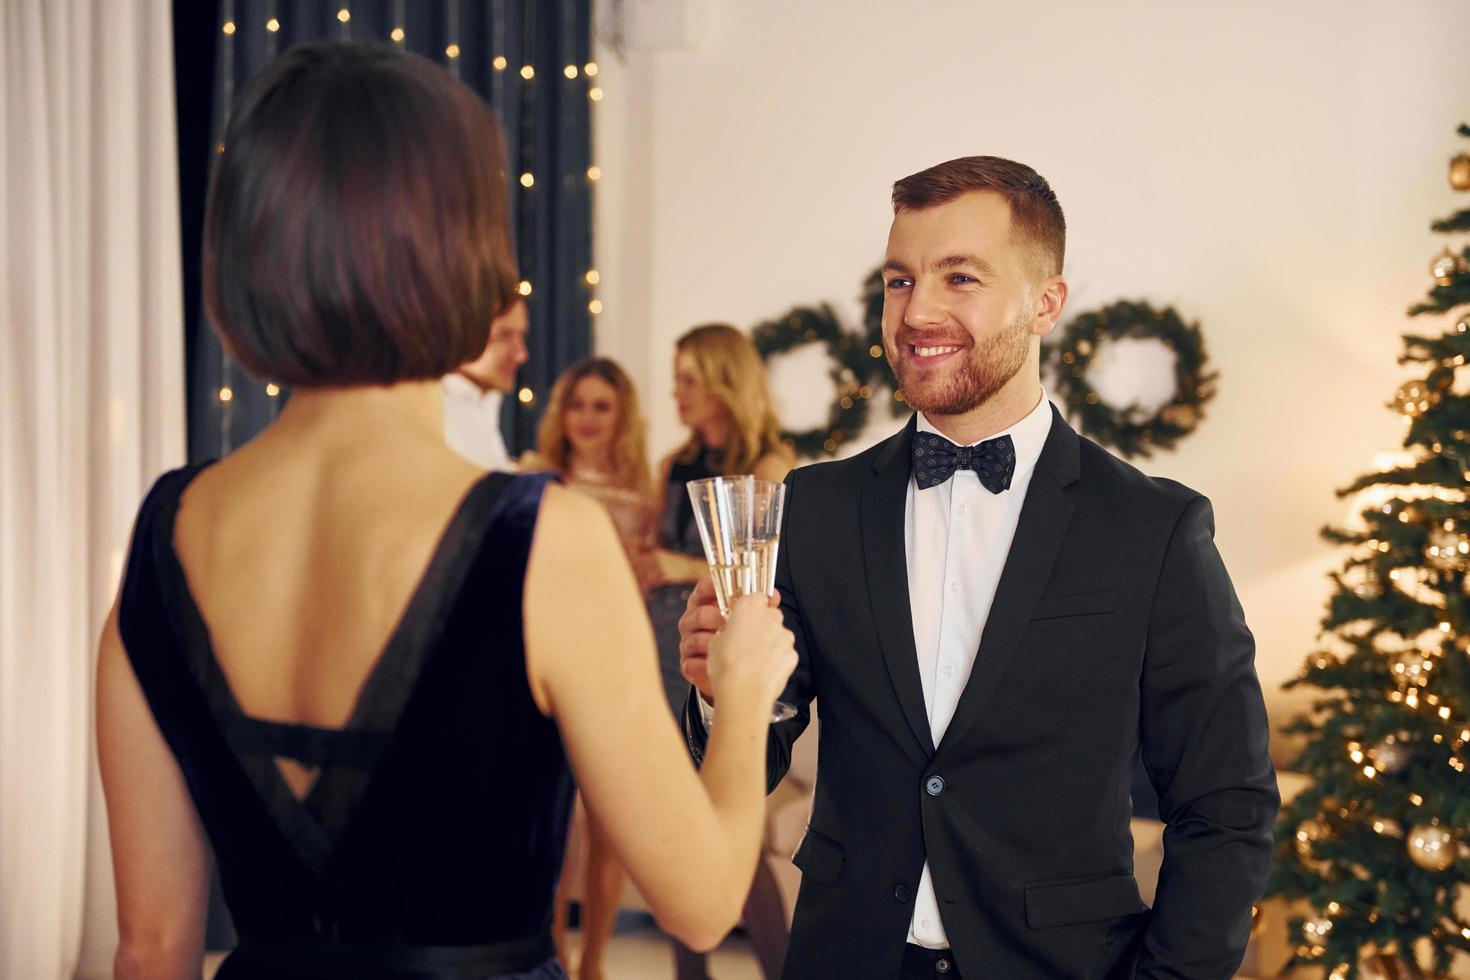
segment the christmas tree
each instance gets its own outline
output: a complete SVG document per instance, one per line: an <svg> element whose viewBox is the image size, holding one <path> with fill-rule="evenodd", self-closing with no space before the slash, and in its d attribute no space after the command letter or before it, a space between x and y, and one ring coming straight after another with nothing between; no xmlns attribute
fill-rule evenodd
<svg viewBox="0 0 1470 980"><path fill-rule="evenodd" d="M1323 535L1348 551L1323 622L1321 646L1287 688L1312 688L1317 695L1312 712L1285 729L1306 739L1297 766L1314 784L1283 807L1270 895L1303 900L1314 910L1291 921L1296 963L1322 964L1333 980L1372 976L1445 976L1457 952L1470 952L1470 920L1455 908L1470 874L1470 561L1470 385L1455 373L1470 357L1470 246L1457 252L1448 248L1431 262L1434 285L1409 316L1444 315L1449 328L1439 336L1406 335L1400 362L1423 374L1399 388L1393 404L1406 424L1402 464L1363 476L1339 493L1370 498L1361 528L1324 530ZM1454 190L1470 191L1470 154L1462 153L1451 161L1450 182ZM1470 207L1430 227L1451 237L1470 232Z"/></svg>

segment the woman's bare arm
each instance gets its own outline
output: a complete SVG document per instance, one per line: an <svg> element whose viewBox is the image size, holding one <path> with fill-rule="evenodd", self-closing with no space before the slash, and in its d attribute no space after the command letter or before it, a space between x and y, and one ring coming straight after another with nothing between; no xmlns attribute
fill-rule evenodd
<svg viewBox="0 0 1470 980"><path fill-rule="evenodd" d="M209 866L204 834L178 764L159 730L122 645L115 607L107 621L100 642L97 669L97 742L111 837L120 937L113 970L116 978L199 978L202 972Z"/></svg>
<svg viewBox="0 0 1470 980"><path fill-rule="evenodd" d="M652 634L640 596L609 519L596 503L550 486L542 508L527 574L525 611L528 669L539 705L557 719L576 775L590 809L597 813L617 853L663 927L696 950L715 946L736 922L756 865L764 807L764 760L770 701L778 694L796 659L779 615L755 598L733 614L726 642L732 653L726 675L720 681L721 712L702 771L696 773L667 705L659 678Z"/></svg>

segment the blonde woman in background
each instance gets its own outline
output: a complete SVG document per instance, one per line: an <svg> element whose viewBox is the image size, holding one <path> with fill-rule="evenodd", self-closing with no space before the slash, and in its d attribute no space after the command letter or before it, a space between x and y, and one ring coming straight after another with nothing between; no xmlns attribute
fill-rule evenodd
<svg viewBox="0 0 1470 980"><path fill-rule="evenodd" d="M782 482L796 460L780 436L781 429L769 390L764 363L747 335L733 326L712 324L692 328L675 342L674 389L680 420L689 430L685 443L663 462L661 469L662 508L650 572L649 609L670 707L676 718L681 718L691 688L680 672L678 623L694 584L710 574L685 486L691 480L715 476L753 473L758 479ZM766 977L779 976L787 939L785 919L775 881L763 863L759 865L743 914L746 928ZM675 941L676 974L679 980L705 980L705 958Z"/></svg>
<svg viewBox="0 0 1470 980"><path fill-rule="evenodd" d="M616 362L603 358L587 358L568 367L557 380L538 431L537 450L522 460L521 469L551 470L561 475L566 485L601 502L611 516L632 565L646 569L657 505L646 450L646 426L633 382ZM582 940L575 973L580 980L603 980L605 948L613 932L625 875L613 851L605 830L595 814L584 808L587 846L581 920ZM553 933L558 948L567 962L565 935L570 884L564 871L557 895Z"/></svg>

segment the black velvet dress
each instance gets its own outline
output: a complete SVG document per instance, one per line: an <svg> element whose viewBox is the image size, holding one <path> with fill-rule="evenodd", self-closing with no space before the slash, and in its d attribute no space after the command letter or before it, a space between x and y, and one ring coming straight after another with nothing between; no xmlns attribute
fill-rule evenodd
<svg viewBox="0 0 1470 980"><path fill-rule="evenodd" d="M547 475L488 475L469 491L446 530L402 618L358 696L348 724L340 730L268 722L245 716L231 692L173 546L173 530L181 493L201 467L189 467L162 476L146 499L136 525L119 612L121 638L156 722L178 761L215 854L222 887L241 940L216 976L220 978L549 978L562 977L549 936L553 895L563 856L574 786L557 729L535 706L525 671L522 625L523 577ZM320 771L307 796L298 800L280 774L275 759L290 758Z"/></svg>

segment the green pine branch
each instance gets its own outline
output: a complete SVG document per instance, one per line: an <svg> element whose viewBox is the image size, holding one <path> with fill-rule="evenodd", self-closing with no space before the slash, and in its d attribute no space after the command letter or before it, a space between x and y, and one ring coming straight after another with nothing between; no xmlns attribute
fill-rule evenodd
<svg viewBox="0 0 1470 980"><path fill-rule="evenodd" d="M1438 233L1450 234L1470 231L1470 209L1465 209L1447 218L1438 220L1432 223L1431 229Z"/></svg>

